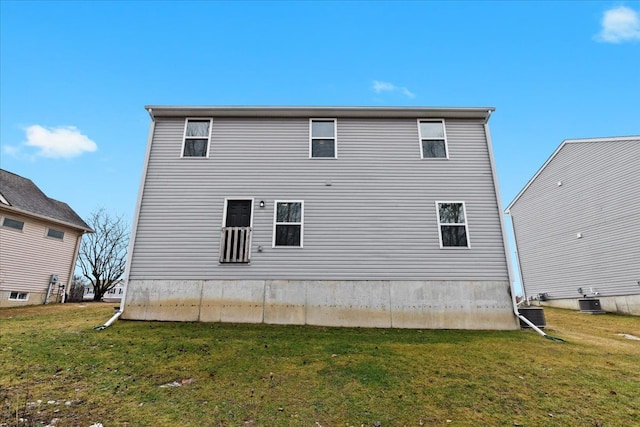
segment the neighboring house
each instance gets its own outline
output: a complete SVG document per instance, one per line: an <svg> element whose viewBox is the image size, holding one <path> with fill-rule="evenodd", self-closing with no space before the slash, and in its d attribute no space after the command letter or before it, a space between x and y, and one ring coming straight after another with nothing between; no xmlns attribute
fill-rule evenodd
<svg viewBox="0 0 640 427"><path fill-rule="evenodd" d="M527 297L540 300L547 305L575 309L579 309L578 298L599 297L602 310L640 315L640 136L625 137L565 140L531 179L507 208L512 220L523 286Z"/></svg>
<svg viewBox="0 0 640 427"><path fill-rule="evenodd" d="M84 233L92 232L91 228L65 203L47 197L31 180L4 170L0 169L0 307L23 305L31 305L63 301L65 292L69 288L75 266L81 239Z"/></svg>
<svg viewBox="0 0 640 427"><path fill-rule="evenodd" d="M84 291L83 292L83 300L86 301L93 301L94 299L94 289L92 284L85 284L83 287Z"/></svg>
<svg viewBox="0 0 640 427"><path fill-rule="evenodd" d="M124 285L122 280L119 280L112 289L108 290L102 297L102 301L107 302L120 302L122 298L124 289ZM84 287L83 300L88 301L94 301L94 288L92 284L85 284Z"/></svg>
<svg viewBox="0 0 640 427"><path fill-rule="evenodd" d="M131 238L122 318L132 319L417 328L516 329L501 212L487 122L493 108L255 107L147 107L152 120L142 181Z"/></svg>

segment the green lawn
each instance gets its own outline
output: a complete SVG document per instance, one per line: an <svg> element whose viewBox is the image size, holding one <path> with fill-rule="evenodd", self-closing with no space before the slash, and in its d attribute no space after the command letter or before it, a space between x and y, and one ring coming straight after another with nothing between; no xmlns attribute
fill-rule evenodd
<svg viewBox="0 0 640 427"><path fill-rule="evenodd" d="M118 321L105 331L95 332L92 327L105 322L113 313L113 304L87 304L54 305L0 310L0 426L44 426L57 418L56 426L88 426L99 422L106 426L405 426L435 425L502 426L637 426L640 419L640 342L616 334L640 335L640 318L614 315L589 315L567 310L545 309L548 333L566 340L565 344L546 340L530 330L509 332L357 329L290 326ZM180 387L160 387L177 381Z"/></svg>

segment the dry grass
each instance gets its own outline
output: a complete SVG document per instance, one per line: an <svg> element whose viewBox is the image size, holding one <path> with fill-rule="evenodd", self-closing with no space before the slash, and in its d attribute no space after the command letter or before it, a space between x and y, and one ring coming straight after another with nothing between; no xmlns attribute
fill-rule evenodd
<svg viewBox="0 0 640 427"><path fill-rule="evenodd" d="M566 344L548 341L531 332L393 330L254 325L140 322L119 321L101 333L91 329L111 317L113 304L57 305L0 310L0 426L45 426L55 419L57 426L89 426L100 421L105 426L417 426L422 425L631 426L640 418L640 342L617 335L623 333L640 336L640 318L611 315L587 315L571 311L546 309L547 332L567 340ZM177 381L180 387L159 387Z"/></svg>

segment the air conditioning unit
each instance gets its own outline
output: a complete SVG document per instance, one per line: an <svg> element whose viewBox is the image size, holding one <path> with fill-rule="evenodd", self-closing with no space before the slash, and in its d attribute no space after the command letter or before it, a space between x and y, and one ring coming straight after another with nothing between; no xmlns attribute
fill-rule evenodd
<svg viewBox="0 0 640 427"><path fill-rule="evenodd" d="M519 313L537 327L542 329L546 327L546 322L543 307L522 307L518 309ZM530 325L529 325L521 319L519 319L521 328L530 328Z"/></svg>
<svg viewBox="0 0 640 427"><path fill-rule="evenodd" d="M606 313L601 307L600 300L595 298L583 298L578 300L580 312L585 313L593 314Z"/></svg>

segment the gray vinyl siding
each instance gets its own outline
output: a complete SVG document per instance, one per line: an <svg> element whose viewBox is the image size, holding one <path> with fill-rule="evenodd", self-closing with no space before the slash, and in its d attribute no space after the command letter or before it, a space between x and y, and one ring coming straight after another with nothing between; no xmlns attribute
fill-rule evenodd
<svg viewBox="0 0 640 427"><path fill-rule="evenodd" d="M76 230L57 224L47 222L11 212L0 211L0 223L6 217L24 222L24 229L20 231L0 226L0 291L13 291L41 293L47 291L51 274L58 274L59 283L67 284L72 266L75 262L74 256L77 240L80 233ZM63 240L46 237L48 227L65 232ZM28 303L33 304L44 302L30 298Z"/></svg>
<svg viewBox="0 0 640 427"><path fill-rule="evenodd" d="M309 159L309 120L305 118L213 118L212 139L208 158L180 158L185 118L156 118L140 209L129 275L129 279L260 279L336 280L509 280L496 198L483 120L445 120L450 159L421 159L416 119L397 119L337 118L337 159ZM254 198L251 265L220 265L217 261L225 198ZM272 248L274 200L304 200L304 248ZM440 249L435 205L437 201L465 201L471 249ZM261 199L267 204L264 208L257 207Z"/></svg>
<svg viewBox="0 0 640 427"><path fill-rule="evenodd" d="M548 292L550 298L579 298L578 288L583 288L587 294L592 287L603 296L640 294L640 183L640 140L566 143L510 208L525 291L530 296ZM582 233L582 238L577 238L577 233Z"/></svg>

